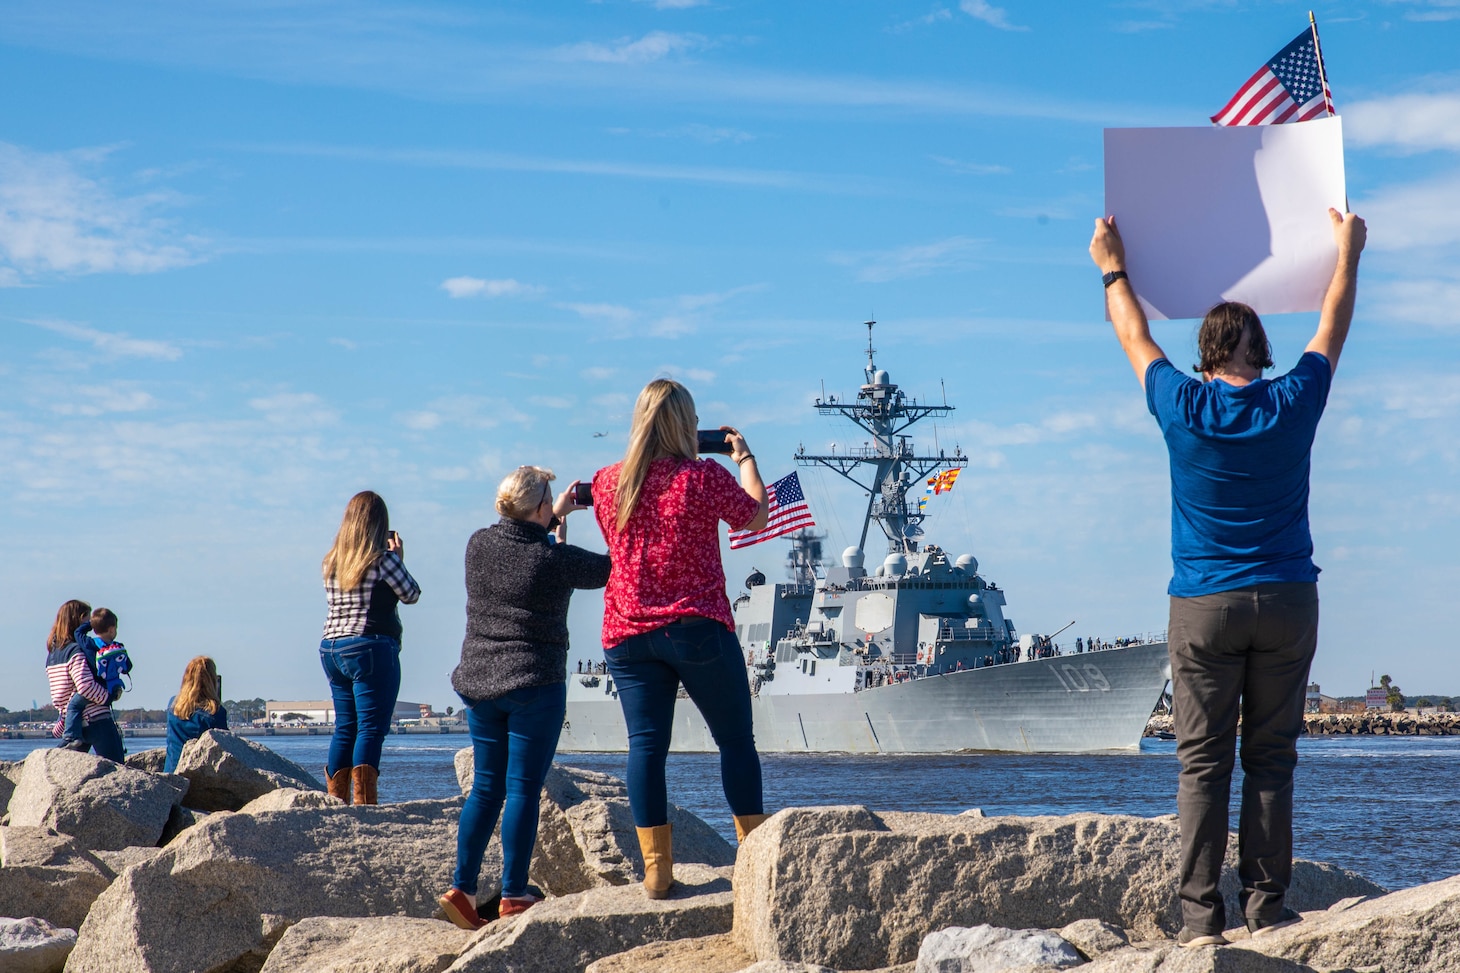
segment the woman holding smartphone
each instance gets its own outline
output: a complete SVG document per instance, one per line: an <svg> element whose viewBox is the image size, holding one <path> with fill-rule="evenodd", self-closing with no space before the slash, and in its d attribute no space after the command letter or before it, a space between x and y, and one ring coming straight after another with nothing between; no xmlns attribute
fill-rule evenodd
<svg viewBox="0 0 1460 973"><path fill-rule="evenodd" d="M628 785L632 811L645 864L644 887L649 898L665 898L672 883L672 842L665 777L676 695L681 685L704 717L720 749L722 784L741 839L763 820L761 771L753 735L749 686L727 594L720 556L720 521L735 529L760 529L768 519L768 495L751 452L736 428L720 427L740 479L715 460L697 458L697 416L691 393L677 382L660 379L647 385L636 401L627 453L621 462L598 471L592 482L595 512L614 566L606 589L603 634L606 660L625 716L629 738Z"/></svg>
<svg viewBox="0 0 1460 973"><path fill-rule="evenodd" d="M380 756L398 696L401 678L399 659L402 630L397 604L417 602L421 589L403 564L403 541L390 527L386 502L372 491L362 491L350 499L335 541L321 564L329 612L320 645L321 662L330 684L336 717L326 769L329 793L347 803L358 804L376 804Z"/></svg>

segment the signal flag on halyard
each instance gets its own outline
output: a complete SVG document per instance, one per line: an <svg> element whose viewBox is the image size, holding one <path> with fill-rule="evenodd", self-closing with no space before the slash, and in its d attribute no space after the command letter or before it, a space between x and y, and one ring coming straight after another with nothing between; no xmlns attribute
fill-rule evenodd
<svg viewBox="0 0 1460 973"><path fill-rule="evenodd" d="M753 545L815 524L807 506L797 473L793 473L768 486L769 512L766 526L756 531L743 530L732 531L729 536L731 549L737 549Z"/></svg>
<svg viewBox="0 0 1460 973"><path fill-rule="evenodd" d="M961 472L961 468L953 468L939 473L927 480L927 488L925 492L929 495L938 495L942 493L951 491Z"/></svg>
<svg viewBox="0 0 1460 973"><path fill-rule="evenodd" d="M1223 109L1210 119L1216 124L1224 126L1277 124L1305 121L1334 113L1331 92L1327 83L1315 25L1302 33L1258 70L1237 92Z"/></svg>

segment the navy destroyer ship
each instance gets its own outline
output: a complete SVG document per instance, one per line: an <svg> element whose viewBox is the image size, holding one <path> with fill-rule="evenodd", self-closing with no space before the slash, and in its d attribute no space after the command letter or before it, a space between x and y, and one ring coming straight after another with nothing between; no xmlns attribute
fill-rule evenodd
<svg viewBox="0 0 1460 973"><path fill-rule="evenodd" d="M905 431L921 419L949 414L954 406L922 403L908 396L876 365L869 321L865 380L852 402L825 395L814 403L819 415L847 417L871 438L864 446L823 455L797 451L796 463L829 469L860 487L868 496L858 543L843 552L840 565L824 566L820 548L825 535L803 530L792 537L788 581L771 583L757 570L733 602L737 633L745 658L758 749L764 752L937 753L968 751L1075 752L1136 748L1171 675L1164 636L1125 638L1072 651L1050 635L1020 634L1005 613L1006 596L969 553L955 556L922 539L925 515L915 499L927 475L966 468L966 454L919 455ZM612 676L598 663L587 672L569 672L567 710L558 749L566 751L625 751L628 739ZM675 715L672 750L711 753L717 748L701 716L682 693ZM888 553L869 570L864 552L873 523L881 530Z"/></svg>

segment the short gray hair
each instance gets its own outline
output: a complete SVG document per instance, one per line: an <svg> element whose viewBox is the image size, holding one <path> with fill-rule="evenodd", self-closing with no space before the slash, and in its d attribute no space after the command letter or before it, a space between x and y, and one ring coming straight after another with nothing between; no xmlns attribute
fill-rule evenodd
<svg viewBox="0 0 1460 973"><path fill-rule="evenodd" d="M500 515L519 520L529 519L545 498L551 501L551 491L547 484L556 479L551 469L534 466L524 465L515 470L502 480L498 488L495 506Z"/></svg>

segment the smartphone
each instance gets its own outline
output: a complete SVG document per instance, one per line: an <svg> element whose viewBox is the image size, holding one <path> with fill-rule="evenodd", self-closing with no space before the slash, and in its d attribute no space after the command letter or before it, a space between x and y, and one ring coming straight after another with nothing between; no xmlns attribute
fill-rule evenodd
<svg viewBox="0 0 1460 973"><path fill-rule="evenodd" d="M697 451L701 454L732 454L732 448L726 440L727 433L722 430L697 430Z"/></svg>
<svg viewBox="0 0 1460 973"><path fill-rule="evenodd" d="M396 531L392 530L388 532L388 540L398 546L399 544L399 535Z"/></svg>
<svg viewBox="0 0 1460 973"><path fill-rule="evenodd" d="M573 502L577 505L583 507L592 507L593 501L591 487L591 483L580 482L574 488Z"/></svg>

